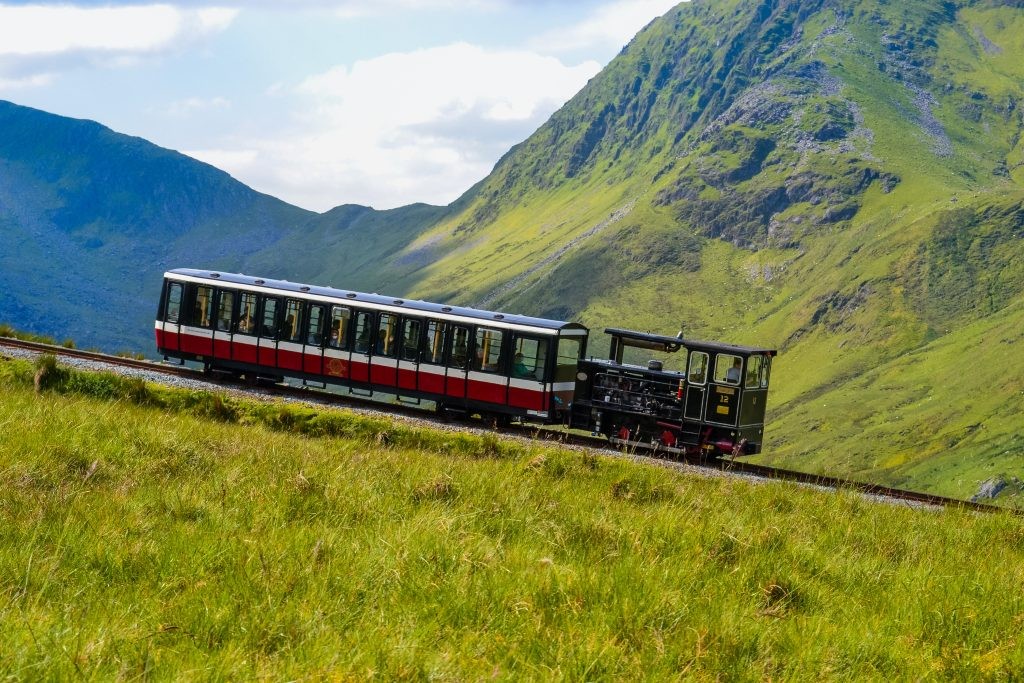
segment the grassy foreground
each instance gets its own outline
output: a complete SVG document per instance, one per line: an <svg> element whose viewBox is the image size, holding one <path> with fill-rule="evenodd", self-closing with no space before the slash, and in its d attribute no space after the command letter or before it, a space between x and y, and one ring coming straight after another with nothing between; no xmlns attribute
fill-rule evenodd
<svg viewBox="0 0 1024 683"><path fill-rule="evenodd" d="M853 494L826 494L784 485L697 478L582 453L414 429L336 412L247 404L155 389L105 376L64 372L54 389L34 394L29 365L0 359L0 634L0 676L19 679L87 678L600 679L958 678L1008 680L1024 668L1024 520L1006 515L923 512L869 503Z"/></svg>

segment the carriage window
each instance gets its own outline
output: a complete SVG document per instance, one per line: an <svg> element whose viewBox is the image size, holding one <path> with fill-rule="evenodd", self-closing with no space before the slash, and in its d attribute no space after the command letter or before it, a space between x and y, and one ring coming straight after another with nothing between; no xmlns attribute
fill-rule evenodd
<svg viewBox="0 0 1024 683"><path fill-rule="evenodd" d="M166 322L177 323L179 320L182 299L183 287L181 283L170 283L168 290L165 318Z"/></svg>
<svg viewBox="0 0 1024 683"><path fill-rule="evenodd" d="M474 370L486 372L498 372L502 363L502 348L503 332L491 329L478 328L476 334L476 350L472 366Z"/></svg>
<svg viewBox="0 0 1024 683"><path fill-rule="evenodd" d="M331 330L329 340L329 345L333 348L344 350L348 350L348 330L350 325L351 311L347 308L339 306L333 306L331 316Z"/></svg>
<svg viewBox="0 0 1024 683"><path fill-rule="evenodd" d="M312 305L309 310L309 321L307 339L306 344L314 346L322 346L324 326L326 317L326 311L324 306Z"/></svg>
<svg viewBox="0 0 1024 683"><path fill-rule="evenodd" d="M372 320L372 314L367 312L356 312L355 321L355 329L356 337L354 350L358 353L368 354L370 350L370 340Z"/></svg>
<svg viewBox="0 0 1024 683"><path fill-rule="evenodd" d="M546 341L533 338L516 337L512 362L511 375L515 378L524 378L540 380L543 378L548 345Z"/></svg>
<svg viewBox="0 0 1024 683"><path fill-rule="evenodd" d="M404 327L402 353L402 360L415 362L417 359L421 325L421 321L417 320L404 320Z"/></svg>
<svg viewBox="0 0 1024 683"><path fill-rule="evenodd" d="M234 298L234 293L230 291L221 291L219 297L217 321L217 330L228 332L231 328L231 322Z"/></svg>
<svg viewBox="0 0 1024 683"><path fill-rule="evenodd" d="M397 345L396 332L398 325L398 320L397 316L391 314L383 313L379 317L378 330L376 346L376 354L381 356L394 357L397 351Z"/></svg>
<svg viewBox="0 0 1024 683"><path fill-rule="evenodd" d="M468 359L468 351L469 329L462 326L453 326L451 336L452 340L448 366L454 368L466 368Z"/></svg>
<svg viewBox="0 0 1024 683"><path fill-rule="evenodd" d="M558 339L557 356L557 364L555 378L556 381L575 381L576 369L582 349L582 344L580 338L576 337L562 337Z"/></svg>
<svg viewBox="0 0 1024 683"><path fill-rule="evenodd" d="M277 314L279 303L278 299L268 298L263 299L263 317L260 331L263 338L274 339L277 337Z"/></svg>
<svg viewBox="0 0 1024 683"><path fill-rule="evenodd" d="M763 366L762 360L765 358L761 356L753 356L748 359L747 366L747 371L745 375L745 388L758 388L760 385Z"/></svg>
<svg viewBox="0 0 1024 683"><path fill-rule="evenodd" d="M285 319L281 331L282 338L286 339L291 342L301 342L301 312L302 302L294 299L290 299L286 300Z"/></svg>
<svg viewBox="0 0 1024 683"><path fill-rule="evenodd" d="M196 289L196 296L191 325L198 327L210 327L211 323L213 306L213 287L199 286Z"/></svg>
<svg viewBox="0 0 1024 683"><path fill-rule="evenodd" d="M428 321L421 351L421 362L439 365L443 362L443 358L444 338L446 330L446 324L441 322L433 321Z"/></svg>
<svg viewBox="0 0 1024 683"><path fill-rule="evenodd" d="M688 369L687 380L690 384L702 385L706 383L709 360L709 355L704 352L693 352L690 356L689 371Z"/></svg>
<svg viewBox="0 0 1024 683"><path fill-rule="evenodd" d="M239 314L239 319L236 328L236 332L242 334L255 334L256 330L257 308L257 295L253 293L242 293L240 297Z"/></svg>
<svg viewBox="0 0 1024 683"><path fill-rule="evenodd" d="M738 356L727 354L717 354L715 368L714 380L718 383L739 384L742 377L742 359Z"/></svg>

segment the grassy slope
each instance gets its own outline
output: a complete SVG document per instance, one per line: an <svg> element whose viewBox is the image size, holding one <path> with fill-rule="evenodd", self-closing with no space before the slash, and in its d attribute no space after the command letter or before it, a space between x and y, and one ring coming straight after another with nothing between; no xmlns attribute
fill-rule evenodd
<svg viewBox="0 0 1024 683"><path fill-rule="evenodd" d="M674 333L778 347L767 461L868 477L958 495L973 495L980 481L994 474L1024 476L1012 421L993 417L993 405L1010 414L1020 407L1017 335L1006 331L1021 323L1019 300L1024 289L1019 235L1024 233L1024 140L1018 103L1024 101L1024 11L985 3L966 3L953 15L931 2L893 4L865 0L833 9L830 3L781 4L776 17L751 30L756 3L690 3L645 30L616 61L535 135L504 159L466 207L419 238L406 253L432 253L436 261L407 279L417 295L580 319L597 328L614 325ZM774 216L775 236L750 219L764 193L810 176L824 204L797 201ZM589 128L584 112L621 111L580 171L570 175L565 166ZM632 104L645 98L660 62L681 65L653 103L647 125L630 128ZM894 181L850 190L847 170L887 173ZM808 134L832 121L854 129L838 142L809 140ZM751 177L741 172L760 138L777 141ZM851 221L823 222L822 211L854 201L861 207ZM708 220L736 205L742 210L719 227L725 240L707 240ZM686 117L713 81L720 88L699 120ZM803 26L795 41L765 38L779 26ZM723 82L708 78L731 57L737 61ZM812 84L836 79L835 94ZM681 119L693 124L675 144ZM729 109L728 89L742 107ZM804 66L822 66L808 78Z"/></svg>
<svg viewBox="0 0 1024 683"><path fill-rule="evenodd" d="M508 447L472 437L421 433L415 448L399 426L345 418L347 437L315 437L316 426L337 423L340 418L280 407L276 419L242 427L189 414L204 406L215 415L254 414L229 400L178 400L176 413L138 406L125 397L153 395L132 382L115 403L69 393L33 395L26 364L0 361L5 393L0 402L0 469L7 484L0 529L0 618L5 639L0 668L9 677L293 678L319 674L337 677L550 679L686 677L872 679L1010 677L1024 665L1020 597L1023 527L1018 517L924 512L867 503L856 496L720 479L697 479L614 460L543 448ZM65 386L90 393L118 392L123 380L72 377Z"/></svg>

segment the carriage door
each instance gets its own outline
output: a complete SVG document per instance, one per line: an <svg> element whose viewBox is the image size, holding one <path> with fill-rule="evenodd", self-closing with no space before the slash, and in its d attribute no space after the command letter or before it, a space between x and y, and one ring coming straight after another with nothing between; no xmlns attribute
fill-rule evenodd
<svg viewBox="0 0 1024 683"><path fill-rule="evenodd" d="M272 297L263 297L260 317L258 321L259 334L258 347L258 364L271 367L277 367L278 316L280 307L280 300Z"/></svg>
<svg viewBox="0 0 1024 683"><path fill-rule="evenodd" d="M232 339L232 321L234 313L235 294L231 291L225 290L219 290L217 300L217 306L216 325L214 333L214 354L215 358L231 359Z"/></svg>
<svg viewBox="0 0 1024 683"><path fill-rule="evenodd" d="M157 334L158 348L177 351L180 347L180 318L182 306L183 290L183 284L179 282L167 282L165 307L159 318L161 322L157 325Z"/></svg>
<svg viewBox="0 0 1024 683"><path fill-rule="evenodd" d="M181 350L203 358L212 356L213 352L213 287L189 284L186 288L185 297L186 308L184 318L185 325L182 329Z"/></svg>
<svg viewBox="0 0 1024 683"><path fill-rule="evenodd" d="M706 391L709 357L706 352L691 352L687 378L687 388L683 415L685 420L700 421L703 414L703 409Z"/></svg>
<svg viewBox="0 0 1024 683"><path fill-rule="evenodd" d="M371 338L374 321L374 315L366 311L355 311L354 338L349 367L350 378L355 382L369 383L370 379L370 349L372 342Z"/></svg>
<svg viewBox="0 0 1024 683"><path fill-rule="evenodd" d="M402 338L398 368L398 385L399 389L415 390L419 388L417 383L419 364L419 355L422 321L415 319L405 319L402 323Z"/></svg>
<svg viewBox="0 0 1024 683"><path fill-rule="evenodd" d="M399 317L389 313L381 313L378 318L377 333L371 363L371 384L389 387L397 386L399 330Z"/></svg>
<svg viewBox="0 0 1024 683"><path fill-rule="evenodd" d="M462 398L466 397L469 357L470 331L468 327L457 325L450 327L445 389L445 395Z"/></svg>

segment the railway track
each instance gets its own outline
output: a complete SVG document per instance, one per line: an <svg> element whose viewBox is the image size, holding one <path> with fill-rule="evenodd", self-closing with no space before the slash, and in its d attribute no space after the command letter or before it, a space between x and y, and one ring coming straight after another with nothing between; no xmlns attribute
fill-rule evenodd
<svg viewBox="0 0 1024 683"><path fill-rule="evenodd" d="M1008 512L1024 516L1024 511L981 503L888 487L845 479L759 465L735 459L711 460L687 458L681 460L694 466L730 473L742 474L762 479L791 482L837 490L851 490L870 496L930 506L986 512ZM140 360L107 354L9 338L0 336L0 348L5 347L69 358L73 358L122 367L210 382L243 390L245 382L227 382L227 378L214 376L186 366L148 360ZM311 387L275 384L267 387L276 395L307 399L314 398L328 403L373 410L392 415L400 415L430 420L432 415L422 408L369 401L357 396L347 396L320 390ZM501 433L600 450L611 450L609 443L601 438L534 426L512 425L495 430ZM654 454L653 461L665 462ZM647 454L634 452L638 456Z"/></svg>

